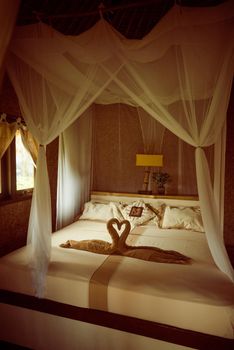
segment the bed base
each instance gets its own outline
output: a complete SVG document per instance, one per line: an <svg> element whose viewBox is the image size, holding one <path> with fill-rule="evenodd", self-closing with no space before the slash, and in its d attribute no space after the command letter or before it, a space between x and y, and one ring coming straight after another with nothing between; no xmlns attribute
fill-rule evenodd
<svg viewBox="0 0 234 350"><path fill-rule="evenodd" d="M104 311L79 307L68 304L61 303L47 299L42 299L32 296L5 290L0 289L0 302L3 303L31 310L38 311L60 317L63 317L105 327L135 334L172 343L197 349L229 350L234 348L234 340L206 334L189 330L182 329L175 327L140 319Z"/></svg>

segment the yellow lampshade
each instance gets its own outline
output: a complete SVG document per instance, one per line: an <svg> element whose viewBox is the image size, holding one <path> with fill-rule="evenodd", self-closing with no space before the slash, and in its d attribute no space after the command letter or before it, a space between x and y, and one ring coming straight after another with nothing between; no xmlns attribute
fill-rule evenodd
<svg viewBox="0 0 234 350"><path fill-rule="evenodd" d="M162 167L163 165L163 155L158 155L140 154L136 154L136 166L143 166L158 167Z"/></svg>

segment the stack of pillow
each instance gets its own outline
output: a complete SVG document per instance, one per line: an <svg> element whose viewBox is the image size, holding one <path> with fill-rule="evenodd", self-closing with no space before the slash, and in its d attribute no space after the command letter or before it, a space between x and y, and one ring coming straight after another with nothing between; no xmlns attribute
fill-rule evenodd
<svg viewBox="0 0 234 350"><path fill-rule="evenodd" d="M200 209L199 207L192 207L172 206L160 203L153 206L141 200L138 200L131 203L111 202L107 202L103 203L91 201L85 203L83 211L79 219L86 220L91 220L107 222L112 218L116 218L120 221L127 220L130 222L132 229L138 225L155 224L158 228L167 229L173 228L191 230L200 232L204 232Z"/></svg>

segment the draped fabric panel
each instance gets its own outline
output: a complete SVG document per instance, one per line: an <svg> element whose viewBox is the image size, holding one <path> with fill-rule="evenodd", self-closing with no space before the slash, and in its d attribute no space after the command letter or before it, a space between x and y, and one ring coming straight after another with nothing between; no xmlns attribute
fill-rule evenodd
<svg viewBox="0 0 234 350"><path fill-rule="evenodd" d="M211 96L201 100L202 96L196 95L196 89L193 91L194 78L192 73L190 78L190 61L185 58L183 45L181 49L176 48L177 54L175 58L178 68L178 81L181 92L181 100L173 102L173 106L169 105L167 109L158 101L151 86L144 79L144 72L142 68L140 71L133 65L125 65L126 71L124 73L125 79L119 78L114 78L115 82L127 93L137 100L140 106L162 123L184 141L196 147L201 147L208 146L215 143L221 135L221 131L225 122L227 106L230 90L226 88L226 84L230 87L231 85L233 73L233 54L230 54L231 41L229 41L224 55L224 59L220 66L218 73L215 70L215 84L213 88L213 92L209 92ZM210 174L207 172L208 166L204 151L195 152L196 159L196 163L201 165L200 172L197 165L197 175L198 191L200 199L203 203L201 207L203 215L204 224L207 229L208 243L216 263L220 267L218 256L222 256L224 262L226 260L226 265L222 263L221 269L233 279L234 276L232 267L222 241L218 242L221 228L220 222L214 224L214 218L219 216L218 211L217 202L215 202L214 192L209 190L209 186L201 186L210 178ZM138 84L135 88L135 92L130 91L128 82L131 80ZM211 231L216 231L215 235L210 234ZM180 116L180 123L178 123L177 117ZM220 167L215 169L220 172ZM226 83L223 83L226 77ZM139 98L139 90L141 93ZM173 110L173 114L169 113ZM201 187L203 192L201 195ZM210 201L206 200L210 197ZM206 97L208 91L204 96Z"/></svg>
<svg viewBox="0 0 234 350"><path fill-rule="evenodd" d="M0 160L11 143L15 135L15 133L18 127L17 123L9 123L6 121L1 121L0 119Z"/></svg>
<svg viewBox="0 0 234 350"><path fill-rule="evenodd" d="M35 293L39 298L44 294L45 282L45 278L48 266L48 261L50 260L51 242L50 234L52 231L51 215L52 215L51 211L50 190L49 181L44 181L48 179L48 172L47 168L45 146L40 145L38 155L34 190L32 200L29 223L27 240L27 244L31 247L30 256L30 263L35 291ZM46 219L43 222L42 219Z"/></svg>
<svg viewBox="0 0 234 350"><path fill-rule="evenodd" d="M215 218L219 217L217 204L204 152L202 148L216 143L224 126L234 70L233 49L233 23L234 5L231 0L221 5L208 8L183 8L175 5L149 34L141 40L127 40L102 19L91 29L76 37L65 36L43 24L27 26L17 29L11 48L7 65L8 72L19 99L22 112L29 129L40 144L45 146L75 121L93 102L105 104L120 102L140 107L164 126L184 141L197 149L196 153L197 183L206 233L211 251L217 264L230 278L234 280L233 270L231 266L220 237L221 224L220 219L216 223ZM40 217L40 228L34 227L36 235L43 235L45 243L49 234L50 218L39 211L37 204L31 212L30 221L34 219L34 215ZM42 200L40 186L48 186L48 179L45 171L40 183L36 185L34 195ZM41 147L39 154L42 168L46 168L45 147ZM41 261L48 262L47 245L42 250ZM215 164L214 172L220 172L220 164ZM36 270L40 270L40 264L34 259ZM44 193L47 202L51 199ZM207 187L202 185L208 181Z"/></svg>
<svg viewBox="0 0 234 350"><path fill-rule="evenodd" d="M162 152L163 141L165 129L165 127L156 120L149 115L141 108L137 108L138 112L139 119L141 127L142 136L144 148L144 153L147 154L161 154ZM153 172L158 171L158 169L152 168L150 168L148 190L151 190L153 186L152 176ZM147 168L144 169L147 170Z"/></svg>
<svg viewBox="0 0 234 350"><path fill-rule="evenodd" d="M195 159L194 148L183 141L176 136L140 108L131 106L124 104L115 104L105 105L95 104L93 123L93 151L92 155L93 163L93 175L92 188L94 191L123 192L131 192L136 193L141 189L144 176L144 167L136 166L136 153L162 153L164 160L162 171L170 174L171 179L166 186L166 191L168 195L197 195L197 190L195 168ZM158 191L155 182L151 181L150 187L155 194ZM211 157L208 152L209 165L213 163ZM151 168L152 172L158 170L158 168Z"/></svg>
<svg viewBox="0 0 234 350"><path fill-rule="evenodd" d="M39 150L37 166L37 172L41 176L36 176L33 197L32 208L30 214L28 233L28 243L32 246L30 259L33 272L33 279L36 278L34 282L36 295L41 296L45 288L41 284L43 280L41 276L46 274L50 257L48 254L48 237L51 233L51 216L49 211L40 210L41 203L45 202L45 207L49 207L51 202L50 191L44 191L44 189L49 188L49 183L48 172L42 169L47 169L46 152L46 145L54 139L71 124L88 108L109 82L110 78L105 74L104 84L94 90L91 85L100 74L103 77L97 65L86 66L84 76L77 79L81 85L74 94L69 95L67 91L63 91L63 86L59 88L43 77L40 72L36 72L33 68L12 54L8 61L8 72L18 96L20 107L28 128L39 144L43 146ZM40 236L40 243L37 242ZM68 59L68 67L70 63ZM75 76L73 71L72 76ZM35 222L39 223L36 226ZM67 74L65 74L65 81ZM39 252L41 253L39 258ZM40 281L38 281L37 275Z"/></svg>
<svg viewBox="0 0 234 350"><path fill-rule="evenodd" d="M38 156L39 146L36 140L35 139L27 129L22 125L19 130L20 130L20 133L22 141L24 146L31 156L35 167L35 164L36 166Z"/></svg>
<svg viewBox="0 0 234 350"><path fill-rule="evenodd" d="M222 236L223 236L224 214L224 196L225 174L225 163L226 141L226 121L220 134L220 136L217 140L214 145L215 149L214 156L214 164L219 164L221 169L223 169L223 171L216 171L214 175L214 200L217 206L221 231Z"/></svg>
<svg viewBox="0 0 234 350"><path fill-rule="evenodd" d="M17 121L12 123L7 123L6 118L1 116L0 119L0 157L1 159L5 152L7 150L15 136L16 131L19 130L24 146L28 151L33 159L33 160L35 164L37 159L38 153L38 145L37 143L30 133L21 123Z"/></svg>
<svg viewBox="0 0 234 350"><path fill-rule="evenodd" d="M165 127L156 120L149 115L141 108L137 108L139 118L140 122L143 141L144 147L144 153L147 154L161 154L163 145L163 141L165 129Z"/></svg>
<svg viewBox="0 0 234 350"><path fill-rule="evenodd" d="M203 220L205 232L209 232L209 234L206 234L208 244L211 250L212 254L214 260L221 270L227 273L230 272L230 277L233 272L231 264L228 259L223 239L220 218L217 208L214 202L214 193L211 184L209 170L207 161L203 149L197 147L196 152L196 167L198 183L198 190L200 202L201 210L203 214Z"/></svg>
<svg viewBox="0 0 234 350"><path fill-rule="evenodd" d="M91 163L92 121L93 109L91 106L83 115L62 133L60 134L59 141L59 154L58 175L57 208L57 220L56 227L59 229L75 221L74 220L81 211L85 202L89 200L91 180Z"/></svg>

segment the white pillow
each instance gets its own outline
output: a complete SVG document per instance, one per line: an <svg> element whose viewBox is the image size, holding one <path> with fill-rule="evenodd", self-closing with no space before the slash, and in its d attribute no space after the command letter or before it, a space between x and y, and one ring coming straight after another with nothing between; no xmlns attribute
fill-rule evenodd
<svg viewBox="0 0 234 350"><path fill-rule="evenodd" d="M80 215L80 219L91 220L98 220L107 222L109 220L114 217L113 214L113 210L110 204L111 203L96 203L91 201L85 203L83 212L81 216Z"/></svg>
<svg viewBox="0 0 234 350"><path fill-rule="evenodd" d="M162 228L175 228L192 230L201 232L205 232L204 231L201 215L200 210L198 207L176 207L166 206L165 209L162 222Z"/></svg>
<svg viewBox="0 0 234 350"><path fill-rule="evenodd" d="M144 202L139 200L127 205L125 204L121 204L119 205L119 209L123 217L130 222L131 226L133 227L144 224L156 216L156 215ZM136 207L140 209L136 211L139 211L140 216L132 216L133 212L134 209L131 208Z"/></svg>
<svg viewBox="0 0 234 350"><path fill-rule="evenodd" d="M148 204L148 203L146 204L149 209L150 209L155 213L155 217L154 217L146 224L150 225L148 224L156 225L157 227L161 227L161 225L163 217L165 206L165 204L163 203L159 204L152 206L152 204Z"/></svg>
<svg viewBox="0 0 234 350"><path fill-rule="evenodd" d="M124 220L124 218L119 208L120 204L119 202L110 202L110 205L112 209L113 213L113 217L118 219L119 223L120 222Z"/></svg>
<svg viewBox="0 0 234 350"><path fill-rule="evenodd" d="M90 220L96 220L108 222L111 218L116 218L120 221L124 220L124 219L121 213L118 208L119 204L120 203L109 202L105 202L103 203L90 201L85 203L83 212L79 217L79 219Z"/></svg>

